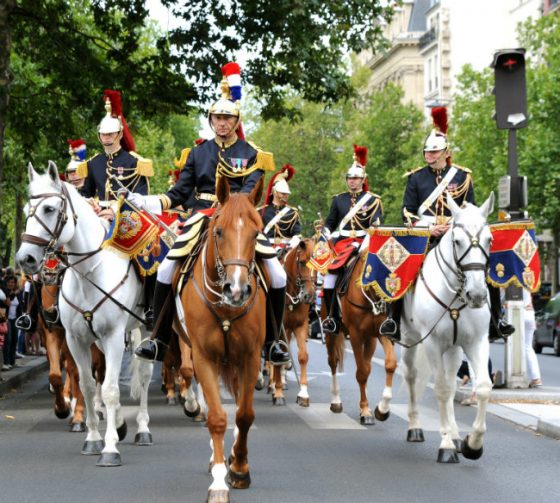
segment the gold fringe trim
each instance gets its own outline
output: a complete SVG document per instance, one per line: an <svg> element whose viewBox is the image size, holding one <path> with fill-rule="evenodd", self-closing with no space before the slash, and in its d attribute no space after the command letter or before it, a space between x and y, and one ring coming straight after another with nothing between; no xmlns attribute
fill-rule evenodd
<svg viewBox="0 0 560 503"><path fill-rule="evenodd" d="M114 209L115 217L113 231L111 238L106 240L102 243L101 248L105 248L112 247L112 243L117 235L120 223L121 216L120 213L120 209L125 199L124 193L117 198L117 205Z"/></svg>
<svg viewBox="0 0 560 503"><path fill-rule="evenodd" d="M83 161L79 163L77 167L76 172L78 178L86 178L88 175L88 161Z"/></svg>
<svg viewBox="0 0 560 503"><path fill-rule="evenodd" d="M266 171L275 171L275 167L274 163L273 154L269 152L262 151L258 150L257 155L256 162L254 166L259 169Z"/></svg>
<svg viewBox="0 0 560 503"><path fill-rule="evenodd" d="M535 230L535 223L531 220L526 220L522 221L499 223L495 223L489 225L491 231L496 230Z"/></svg>
<svg viewBox="0 0 560 503"><path fill-rule="evenodd" d="M402 178L405 178L418 171L424 168L422 167L424 166L420 166L420 167L415 168L407 172L402 175Z"/></svg>
<svg viewBox="0 0 560 503"><path fill-rule="evenodd" d="M461 166L460 166L456 164L453 164L451 165L463 171L468 173L472 173L472 171L468 168Z"/></svg>
<svg viewBox="0 0 560 503"><path fill-rule="evenodd" d="M368 232L370 236L373 236L374 234L384 236L406 236L425 237L429 237L430 233L429 229L419 229L411 228L411 229L400 227L376 227L372 228L368 228Z"/></svg>
<svg viewBox="0 0 560 503"><path fill-rule="evenodd" d="M153 162L151 159L141 157L135 151L129 151L130 154L137 159L137 165L136 170L137 174L141 176L150 177L154 175Z"/></svg>
<svg viewBox="0 0 560 503"><path fill-rule="evenodd" d="M179 159L175 159L173 162L176 167L180 169L184 166L185 166L188 156L190 153L192 149L188 147L183 149L182 148L181 154Z"/></svg>
<svg viewBox="0 0 560 503"><path fill-rule="evenodd" d="M515 275L513 276L505 283L500 284L495 281L488 275L486 279L489 284L497 288L506 288L512 284L518 287L526 289L532 293L536 293L540 289L541 283L541 279L540 275L536 286L532 289L529 289L524 286Z"/></svg>

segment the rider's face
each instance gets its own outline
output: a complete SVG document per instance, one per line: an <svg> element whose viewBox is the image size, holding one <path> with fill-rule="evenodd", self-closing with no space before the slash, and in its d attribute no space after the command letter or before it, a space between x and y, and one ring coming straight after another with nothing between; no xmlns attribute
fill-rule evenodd
<svg viewBox="0 0 560 503"><path fill-rule="evenodd" d="M211 121L212 127L217 136L222 137L229 137L233 132L233 130L237 122L237 117L228 115L220 114L211 114Z"/></svg>
<svg viewBox="0 0 560 503"><path fill-rule="evenodd" d="M424 151L424 158L428 165L435 169L442 169L445 165L446 161L445 150L440 150L436 151Z"/></svg>
<svg viewBox="0 0 560 503"><path fill-rule="evenodd" d="M100 133L100 138L101 142L104 147L110 147L115 144L116 141L120 133L116 132L114 133Z"/></svg>
<svg viewBox="0 0 560 503"><path fill-rule="evenodd" d="M289 195L288 193L276 192L274 194L274 203L277 205L284 205L288 203Z"/></svg>
<svg viewBox="0 0 560 503"><path fill-rule="evenodd" d="M363 178L357 177L350 177L346 179L346 180L348 188L352 191L356 191L360 189L363 183Z"/></svg>

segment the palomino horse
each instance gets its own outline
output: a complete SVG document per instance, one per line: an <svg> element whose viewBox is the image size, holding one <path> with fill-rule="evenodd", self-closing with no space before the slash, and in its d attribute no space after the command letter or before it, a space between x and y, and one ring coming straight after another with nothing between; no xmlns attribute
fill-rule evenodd
<svg viewBox="0 0 560 503"><path fill-rule="evenodd" d="M191 343L194 368L197 379L202 387L208 410L207 423L213 451L210 462L213 481L208 490L208 502L230 501L226 475L232 488L247 488L250 484L247 441L249 429L255 418L253 403L254 388L259 368L261 351L265 335L266 297L256 270L255 242L263 224L255 207L262 193L262 177L250 194L230 194L228 178L221 177L217 185L216 195L220 204L209 224L207 240L196 261L193 272L181 294L186 330ZM224 435L227 424L227 415L221 403L219 380L220 376L236 401L236 420L235 437L227 468L224 453Z"/></svg>
<svg viewBox="0 0 560 503"><path fill-rule="evenodd" d="M308 359L307 340L309 329L309 309L315 298L315 280L313 271L307 267L308 261L313 257L314 243L312 239L303 239L285 255L284 264L287 276L286 303L283 324L288 344L290 344L292 336L295 335L298 351L298 360L300 367L300 377L299 390L296 401L301 406L308 407L310 402L308 393L307 368ZM272 398L275 405L285 405L285 399L283 391L282 374L282 366L272 365L274 389Z"/></svg>
<svg viewBox="0 0 560 503"><path fill-rule="evenodd" d="M402 359L405 366L404 373L409 392L408 416L409 420L408 441L417 442L425 440L420 424L417 403L418 397L431 371L435 377L435 390L440 412L440 427L441 441L438 456L438 462L457 463L459 450L467 459L477 459L482 455L486 410L492 386L488 370L489 345L488 332L490 313L488 308L486 275L491 239L491 233L486 221L493 208L494 197L492 192L481 208L468 204L462 209L448 196L447 201L453 217L453 224L437 245L427 254L414 290L405 295L401 328L404 349ZM456 387L456 374L462 360L462 349L472 365L476 376L476 386L475 390L478 406L472 432L461 442L455 418L453 401ZM427 358L417 358L420 345L424 348Z"/></svg>
<svg viewBox="0 0 560 503"><path fill-rule="evenodd" d="M67 266L60 290L59 303L60 317L66 332L66 340L79 370L80 386L85 398L87 435L81 454L91 455L100 454L97 466L117 466L122 463L116 443L124 438L127 429L120 405L119 376L125 344L125 333L138 326L141 313L141 285L133 270L129 259L101 247L105 237L105 227L86 200L80 196L72 185L60 181L55 163L49 162L47 173L39 176L29 164L29 187L30 205L23 242L16 256L17 261L26 273L33 274L41 268L45 255L64 246ZM148 427L147 394L154 364L135 359L132 363L131 396L140 397L140 409L137 416L138 430L135 441L137 445L150 445L152 441ZM99 419L93 408L96 384L91 371L91 345L95 342L103 349L106 361L106 375L102 387L102 396L107 412L107 426L104 443L98 429Z"/></svg>
<svg viewBox="0 0 560 503"><path fill-rule="evenodd" d="M363 271L358 262L352 272L346 293L340 297L343 325L342 329L336 334L326 334L326 341L328 356L328 363L331 369L332 378L331 385L331 401L330 410L335 413L342 413L343 407L336 372L343 369L343 361L345 345L344 333L348 332L356 364L356 377L360 390L360 400L359 404L361 424L368 425L374 424L374 419L367 397L367 383L371 370L371 361L375 351L378 339L383 347L385 358L385 385L382 396L375 409L375 418L383 422L389 417L394 373L397 367L397 363L393 344L386 337L379 335L379 327L386 317L384 303L372 292L365 292L360 285L360 277ZM364 261L367 256L367 249L360 254L359 262Z"/></svg>

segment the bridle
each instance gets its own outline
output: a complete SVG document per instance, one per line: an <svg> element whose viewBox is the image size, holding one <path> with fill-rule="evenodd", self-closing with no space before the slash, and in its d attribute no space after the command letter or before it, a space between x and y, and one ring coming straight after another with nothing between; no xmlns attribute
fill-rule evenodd
<svg viewBox="0 0 560 503"><path fill-rule="evenodd" d="M300 260L300 254L301 250L298 245L295 249L296 257L295 256L296 274L295 283L290 275L288 275L287 282L288 286L293 285L295 286L295 295L292 296L286 289L286 295L290 302L287 308L291 311L297 305L302 302L302 295L305 284L310 283L314 286L314 279L311 271L307 266L307 260ZM304 277L301 273L302 269L309 273ZM294 252L294 248L286 256L286 263L289 255Z"/></svg>
<svg viewBox="0 0 560 503"><path fill-rule="evenodd" d="M215 252L215 266L218 276L218 281L214 283L218 286L223 287L227 276L225 268L231 265L244 267L247 269L249 277L254 274L256 262L255 260L256 252L253 252L253 256L251 260L246 260L241 258L227 259L222 259L220 255L217 241L218 237L216 227L213 230L213 237Z"/></svg>

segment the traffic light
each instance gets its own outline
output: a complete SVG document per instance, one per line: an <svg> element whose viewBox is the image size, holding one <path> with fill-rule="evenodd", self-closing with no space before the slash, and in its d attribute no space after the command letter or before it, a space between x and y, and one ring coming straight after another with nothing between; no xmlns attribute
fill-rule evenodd
<svg viewBox="0 0 560 503"><path fill-rule="evenodd" d="M525 49L520 48L516 49L503 50L495 52L493 61L491 65L494 69L495 75L495 86L494 91L496 103L496 110L495 117L498 129L517 129L527 127L527 104L525 70Z"/></svg>

